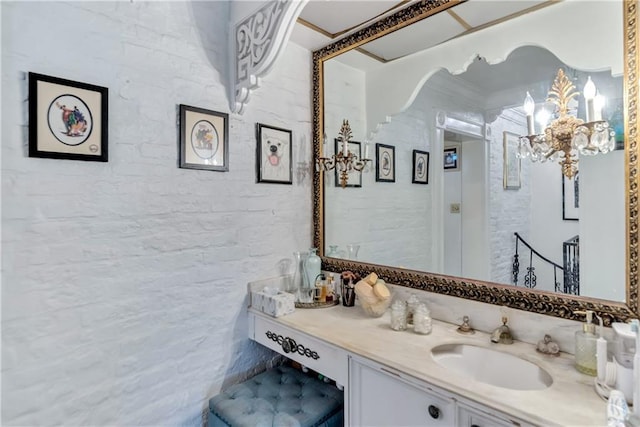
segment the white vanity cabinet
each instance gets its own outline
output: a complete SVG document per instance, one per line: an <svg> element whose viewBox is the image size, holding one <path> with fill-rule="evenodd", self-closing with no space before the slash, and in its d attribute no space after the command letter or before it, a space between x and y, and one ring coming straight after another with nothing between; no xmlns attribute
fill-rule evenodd
<svg viewBox="0 0 640 427"><path fill-rule="evenodd" d="M270 319L260 315L250 314L249 337L259 343L335 381L341 385L346 385L348 380L348 370L347 352L324 341L314 338L309 335L283 325L274 319Z"/></svg>
<svg viewBox="0 0 640 427"><path fill-rule="evenodd" d="M454 394L408 376L396 370L360 357L349 356L349 371L350 379L348 389L348 425L353 426L384 427L395 426L488 427L527 427L532 426L520 420L484 407Z"/></svg>
<svg viewBox="0 0 640 427"><path fill-rule="evenodd" d="M457 420L456 425L459 427L514 427L518 426L523 427L532 427L532 425L504 414L478 406L479 407L474 407L461 402L456 402L456 410Z"/></svg>
<svg viewBox="0 0 640 427"><path fill-rule="evenodd" d="M407 377L399 372L362 358L351 356L349 362L349 370L350 378L348 392L349 409L348 413L348 424L352 426L386 427L391 426L436 426L447 427L455 425L455 400L444 392L415 384Z"/></svg>

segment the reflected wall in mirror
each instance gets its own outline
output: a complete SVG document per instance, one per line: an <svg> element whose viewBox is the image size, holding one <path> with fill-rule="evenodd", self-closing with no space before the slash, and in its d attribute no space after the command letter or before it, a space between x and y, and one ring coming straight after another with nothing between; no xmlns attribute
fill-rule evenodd
<svg viewBox="0 0 640 427"><path fill-rule="evenodd" d="M323 258L326 269L376 270L394 283L573 319L572 310L586 306L604 313L608 321L637 315L637 233L635 156L625 157L625 152L636 153L635 115L628 121L627 135L634 135L624 143L624 109L630 107L628 93L636 97L635 71L623 59L635 60L635 3L584 4L569 2L546 7L384 63L348 49L359 46L366 51L383 51L384 38L371 41L371 31L363 31L314 53L316 99L325 101L315 109L316 155L323 135L333 139L343 119L349 119L355 139L366 143L395 145L396 183L376 183L374 173L364 171L361 188L336 188L330 173L316 176L316 244L328 251L332 245L331 258ZM607 100L602 116L616 129L617 151L590 157L580 156L577 192L572 200L580 204L579 221L563 220L563 179L558 162L533 163L528 159L521 160L520 189L504 189L504 133L527 135L527 121L522 105L527 90L534 97L537 111L552 111L545 99L559 68L566 72L580 92L590 75ZM432 164L428 185L412 185L412 150L429 151ZM569 22L591 22L593 18L604 22L602 32L572 26L571 36L565 36ZM453 171L444 169L444 149L455 146L460 167ZM360 244L358 262L339 260L347 244ZM582 96L569 106L574 114L585 119L585 102ZM423 20L446 29L439 14ZM393 18L376 29L395 26ZM536 134L546 125L536 123ZM397 32L413 31L411 25ZM539 118L547 123L554 118Z"/></svg>

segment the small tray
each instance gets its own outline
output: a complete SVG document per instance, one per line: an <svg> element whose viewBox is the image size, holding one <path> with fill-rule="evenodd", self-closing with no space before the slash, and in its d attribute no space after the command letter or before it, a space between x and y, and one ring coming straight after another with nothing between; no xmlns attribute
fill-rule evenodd
<svg viewBox="0 0 640 427"><path fill-rule="evenodd" d="M338 304L339 304L339 299L337 299L330 302L319 302L307 303L295 302L295 308L325 308L334 306Z"/></svg>

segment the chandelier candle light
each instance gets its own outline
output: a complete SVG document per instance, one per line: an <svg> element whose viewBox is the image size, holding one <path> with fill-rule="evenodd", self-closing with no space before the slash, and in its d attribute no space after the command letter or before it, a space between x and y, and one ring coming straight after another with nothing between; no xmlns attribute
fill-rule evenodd
<svg viewBox="0 0 640 427"><path fill-rule="evenodd" d="M341 187L345 188L348 182L348 172L355 171L361 172L371 160L368 158L369 144L365 142L365 147L364 158L359 159L357 155L349 150L349 142L352 137L352 132L348 120L344 119L339 134L338 141L341 142L342 149L330 157L319 157L316 163L319 170L329 171L337 168L340 173L340 179ZM326 145L326 135L323 144Z"/></svg>
<svg viewBox="0 0 640 427"><path fill-rule="evenodd" d="M586 122L569 113L569 102L580 94L567 76L563 70L559 69L546 101L555 104L556 118L539 134L535 134L534 119L535 102L528 91L524 104L524 109L527 119L527 129L528 135L520 137L518 150L516 154L517 158L529 158L535 162L558 161L562 168L562 174L571 179L578 173L578 155L593 155L612 151L615 146L615 133L610 127L607 121L602 120L602 108L604 104L604 97L597 93L595 85L589 77L584 89L584 95L586 103Z"/></svg>

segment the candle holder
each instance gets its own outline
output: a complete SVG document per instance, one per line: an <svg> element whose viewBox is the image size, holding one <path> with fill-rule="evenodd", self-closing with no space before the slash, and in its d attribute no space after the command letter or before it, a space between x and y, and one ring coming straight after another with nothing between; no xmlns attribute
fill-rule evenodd
<svg viewBox="0 0 640 427"><path fill-rule="evenodd" d="M613 150L615 146L615 133L611 128L608 122L601 119L602 98L599 99L594 85L590 77L584 90L587 103L587 122L568 113L568 106L570 101L579 95L570 79L566 76L563 70L559 69L546 101L555 104L558 117L549 124L541 134L535 134L533 123L533 113L535 106L533 99L527 91L524 107L527 117L527 124L529 135L519 137L519 146L516 154L517 158L530 158L533 162L557 161L561 166L563 175L571 179L578 173L578 155L594 155L600 153L606 153ZM594 105L597 99L599 105Z"/></svg>
<svg viewBox="0 0 640 427"><path fill-rule="evenodd" d="M363 172L367 164L371 159L366 158L368 154L367 146L365 146L365 158L360 159L357 155L348 150L348 144L352 137L352 132L348 120L344 119L340 130L338 140L341 144L342 150L330 157L318 157L316 163L318 170L328 171L336 169L340 172L340 179L341 187L345 188L348 182L348 174L353 171Z"/></svg>

